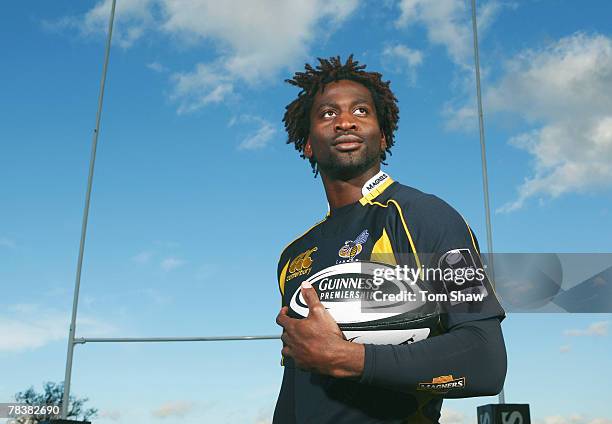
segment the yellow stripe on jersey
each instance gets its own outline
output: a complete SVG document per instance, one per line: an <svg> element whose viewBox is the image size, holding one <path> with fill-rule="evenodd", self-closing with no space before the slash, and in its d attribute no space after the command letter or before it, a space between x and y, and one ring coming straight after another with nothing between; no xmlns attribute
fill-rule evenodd
<svg viewBox="0 0 612 424"><path fill-rule="evenodd" d="M383 204L379 202L367 201L367 204L380 206L386 208L389 203L393 203L396 207L398 211L404 229L406 234L412 251L415 258L416 263L417 267L420 271L421 275L421 278L423 278L423 269L421 268L421 264L414 242L403 215L401 208L397 202L392 199L388 199L387 204Z"/></svg>
<svg viewBox="0 0 612 424"><path fill-rule="evenodd" d="M369 203L375 198L379 195L395 181L390 177L380 185L361 198L359 201L361 205L365 205Z"/></svg>
<svg viewBox="0 0 612 424"><path fill-rule="evenodd" d="M279 287L282 295L284 295L284 289L286 277L287 270L291 259L289 259L286 264L283 268L280 275L279 280Z"/></svg>
<svg viewBox="0 0 612 424"><path fill-rule="evenodd" d="M399 204L394 199L389 199L388 203L389 202L393 203L396 207L400 216L403 226L408 238L410 245L415 257L417 269L419 269L421 274L421 278L423 278L421 264L414 242L405 220L402 210Z"/></svg>
<svg viewBox="0 0 612 424"><path fill-rule="evenodd" d="M385 229L383 227L383 231L381 236L376 242L373 247L371 255L370 260L376 262L385 263L391 265L397 265L394 255L393 249L389 238Z"/></svg>
<svg viewBox="0 0 612 424"><path fill-rule="evenodd" d="M480 255L480 252L476 244L473 234L469 225L463 216L462 217L467 227L472 243L473 246L476 252Z"/></svg>

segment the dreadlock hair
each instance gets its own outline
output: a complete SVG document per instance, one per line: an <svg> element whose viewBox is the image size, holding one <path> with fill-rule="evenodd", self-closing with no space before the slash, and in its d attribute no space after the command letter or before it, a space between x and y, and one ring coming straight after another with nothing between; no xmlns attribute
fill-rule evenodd
<svg viewBox="0 0 612 424"><path fill-rule="evenodd" d="M310 113L314 98L319 90L324 91L326 84L341 80L352 80L365 86L371 93L375 106L380 128L386 138L386 149L381 152L381 163L385 164L386 152L392 154L390 150L394 143L394 132L398 129L399 111L397 104L397 99L389 87L390 81L384 82L380 73L363 71L367 65L359 65L351 53L345 64L341 63L340 56L327 59L318 58L319 64L315 69L309 63L305 64L305 72L296 72L292 78L284 81L302 89L295 100L287 105L283 120L288 136L287 144L294 143L295 149L301 152L300 156L305 159L304 150L310 128ZM315 159L309 158L316 179L318 171Z"/></svg>

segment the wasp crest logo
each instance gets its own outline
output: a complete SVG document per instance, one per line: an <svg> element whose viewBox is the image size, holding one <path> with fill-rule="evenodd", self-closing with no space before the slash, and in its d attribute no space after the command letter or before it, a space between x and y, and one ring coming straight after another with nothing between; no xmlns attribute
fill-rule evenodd
<svg viewBox="0 0 612 424"><path fill-rule="evenodd" d="M339 253L339 257L352 261L363 249L363 245L367 241L369 234L367 229L361 232L354 240L345 241L345 244L340 248Z"/></svg>

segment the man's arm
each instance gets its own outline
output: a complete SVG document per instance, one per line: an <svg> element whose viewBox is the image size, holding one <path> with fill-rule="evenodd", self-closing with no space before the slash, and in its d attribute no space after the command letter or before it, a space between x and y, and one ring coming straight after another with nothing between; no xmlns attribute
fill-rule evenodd
<svg viewBox="0 0 612 424"><path fill-rule="evenodd" d="M451 398L458 398L496 394L501 390L506 372L506 352L498 317L459 324L444 334L409 345L364 345L346 341L336 323L320 302L314 289L306 287L301 289L310 311L308 318L299 320L289 318L284 307L276 320L284 329L283 340L285 344L283 355L292 357L300 368L339 378L359 378L361 383L377 385L397 390L411 392L420 390Z"/></svg>
<svg viewBox="0 0 612 424"><path fill-rule="evenodd" d="M301 291L309 310L308 317L304 319L292 319L287 314L288 310L286 306L282 307L276 319L277 324L284 328L281 338L284 346L281 352L284 357L291 357L297 367L307 370L336 377L352 377L356 378L361 375L364 365L365 349L363 344L352 343L345 340L342 332L333 318L321 303L314 288L308 284L302 283Z"/></svg>
<svg viewBox="0 0 612 424"><path fill-rule="evenodd" d="M466 322L455 326L447 333L408 345L365 345L364 368L359 382L371 384L403 391L422 391L441 395L447 398L458 398L493 395L501 391L506 376L507 362L505 346L498 317L483 320Z"/></svg>

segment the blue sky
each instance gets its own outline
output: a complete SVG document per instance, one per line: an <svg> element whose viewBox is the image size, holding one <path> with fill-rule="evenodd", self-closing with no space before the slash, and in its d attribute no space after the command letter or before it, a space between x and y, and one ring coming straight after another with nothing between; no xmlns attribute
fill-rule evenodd
<svg viewBox="0 0 612 424"><path fill-rule="evenodd" d="M354 53L356 59L383 73L400 101L400 126L387 171L398 181L445 198L468 219L484 247L485 237L469 4L463 0L358 2L313 2L236 1L222 5L215 1L119 0L102 122L82 280L77 336L176 336L279 333L274 321L280 303L275 274L277 257L284 245L326 214L326 204L320 181L286 141L281 120L285 107L298 92L282 81L316 58ZM67 334L88 166L110 2L21 2L8 3L0 19L6 35L0 39L4 59L0 71L0 197L0 401L9 401L17 390L63 379ZM612 252L612 34L608 21L612 7L607 1L508 1L479 1L482 77L495 251L505 252ZM202 416L202 422L269 422L281 376L278 341L154 345L77 345L72 392L87 396L102 412L99 423L157 422L176 423ZM609 315L511 314L503 324L509 355L506 400L531 403L532 418L543 424L611 424L607 402L611 393ZM448 401L443 423L474 423L475 407L496 399Z"/></svg>

